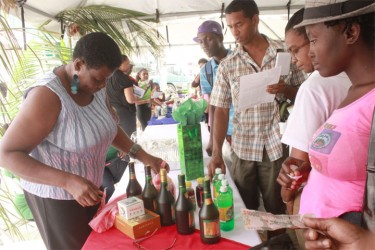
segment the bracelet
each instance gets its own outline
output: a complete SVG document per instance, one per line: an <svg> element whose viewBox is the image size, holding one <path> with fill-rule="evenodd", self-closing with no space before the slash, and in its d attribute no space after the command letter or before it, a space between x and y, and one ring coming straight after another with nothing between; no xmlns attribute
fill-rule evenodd
<svg viewBox="0 0 375 250"><path fill-rule="evenodd" d="M136 157L137 152L141 149L143 148L139 145L140 144L134 143L130 149L128 155L129 153L129 156L135 159Z"/></svg>

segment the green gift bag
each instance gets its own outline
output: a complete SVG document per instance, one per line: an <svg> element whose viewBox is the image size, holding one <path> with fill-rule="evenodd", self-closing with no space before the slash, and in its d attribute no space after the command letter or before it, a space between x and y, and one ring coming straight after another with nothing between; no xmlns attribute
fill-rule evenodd
<svg viewBox="0 0 375 250"><path fill-rule="evenodd" d="M180 161L181 173L185 174L186 180L192 180L196 179L200 177L204 177L204 171L203 156L202 147L201 132L201 128L200 124L192 125L184 125L179 124L177 127L178 133L178 141L179 147Z"/></svg>

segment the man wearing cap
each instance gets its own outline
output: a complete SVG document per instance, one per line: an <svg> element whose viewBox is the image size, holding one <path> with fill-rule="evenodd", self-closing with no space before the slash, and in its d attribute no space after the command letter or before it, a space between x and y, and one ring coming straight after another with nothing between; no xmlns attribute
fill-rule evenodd
<svg viewBox="0 0 375 250"><path fill-rule="evenodd" d="M220 62L232 51L225 49L223 42L224 39L221 26L217 21L207 20L200 25L198 29L197 36L193 40L197 42L210 59L200 70L200 81L202 96L209 102L210 96L215 82L217 70ZM233 107L230 110L230 116L226 135L226 139L223 145L223 150L225 163L227 166L231 164L231 146L230 146L232 130L232 123L231 118L233 115ZM209 104L208 106L209 114L210 138L206 150L208 155L212 156L212 144L215 107Z"/></svg>
<svg viewBox="0 0 375 250"><path fill-rule="evenodd" d="M209 165L210 175L219 167L225 170L222 158L221 147L226 131L225 121L228 121L230 104L234 106L232 142L232 164L229 170L247 208L257 210L259 206L259 190L261 193L266 211L276 214L281 214L286 211L280 195L280 185L277 184L276 179L281 168L281 164L288 154L283 148L280 140L278 103L276 101L262 104L251 107L244 111L238 111L240 76L247 75L274 68L277 52L285 49L285 45L280 41L274 41L259 33L258 29L259 19L259 11L255 2L250 0L235 0L230 3L225 10L227 24L239 45L236 49L222 61L218 69L216 82L211 95L211 104L216 106L215 110L213 148L213 155ZM299 85L304 81L305 77L303 73L297 70L295 66L291 65L291 72L285 81L264 90L288 99L294 100Z"/></svg>

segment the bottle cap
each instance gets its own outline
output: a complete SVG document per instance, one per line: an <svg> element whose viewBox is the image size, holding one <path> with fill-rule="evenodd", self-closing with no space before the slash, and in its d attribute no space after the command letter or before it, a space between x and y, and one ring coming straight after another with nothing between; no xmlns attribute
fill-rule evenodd
<svg viewBox="0 0 375 250"><path fill-rule="evenodd" d="M167 182L166 171L165 169L161 169L160 172L160 176L161 182Z"/></svg>
<svg viewBox="0 0 375 250"><path fill-rule="evenodd" d="M219 180L223 180L225 178L224 174L219 174L218 177Z"/></svg>
<svg viewBox="0 0 375 250"><path fill-rule="evenodd" d="M192 184L191 181L186 181L185 183L187 188L191 188Z"/></svg>
<svg viewBox="0 0 375 250"><path fill-rule="evenodd" d="M198 185L199 184L203 184L204 180L202 177L201 177L197 178Z"/></svg>
<svg viewBox="0 0 375 250"><path fill-rule="evenodd" d="M221 168L216 168L215 170L215 174L217 174L217 175L222 173L222 172Z"/></svg>

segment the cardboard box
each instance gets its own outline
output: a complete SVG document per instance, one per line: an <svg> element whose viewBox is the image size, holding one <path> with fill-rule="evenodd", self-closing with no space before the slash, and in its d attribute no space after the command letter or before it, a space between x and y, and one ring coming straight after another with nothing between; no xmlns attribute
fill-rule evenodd
<svg viewBox="0 0 375 250"><path fill-rule="evenodd" d="M192 180L196 179L200 177L204 177L204 168L202 147L201 130L201 124L182 126L180 123L177 127L179 149L180 161L181 172L185 175L186 180Z"/></svg>
<svg viewBox="0 0 375 250"><path fill-rule="evenodd" d="M120 216L121 216L126 219L129 220L138 216L145 214L143 200L140 199L136 197L129 197L129 198L121 200L117 203Z"/></svg>
<svg viewBox="0 0 375 250"><path fill-rule="evenodd" d="M162 228L161 227L160 220L160 216L157 214L145 209L145 214L129 220L124 219L123 217L118 214L116 215L115 222L115 227L122 232L133 239L137 239L142 237L149 233L151 233L156 229Z"/></svg>

